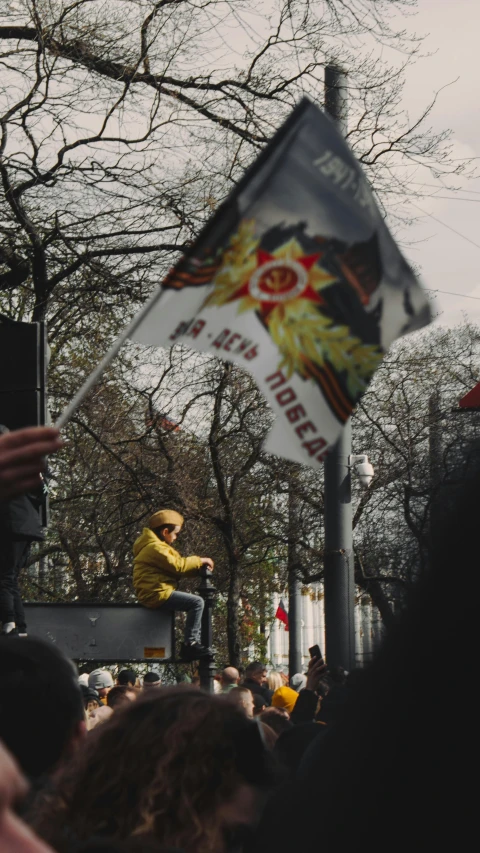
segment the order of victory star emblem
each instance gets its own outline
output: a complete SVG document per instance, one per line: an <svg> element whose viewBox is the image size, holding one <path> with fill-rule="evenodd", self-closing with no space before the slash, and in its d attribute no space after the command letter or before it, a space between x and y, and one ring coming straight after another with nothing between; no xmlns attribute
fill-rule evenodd
<svg viewBox="0 0 480 853"><path fill-rule="evenodd" d="M291 258L276 258L264 252L258 252L258 259L261 264L254 272L250 278L248 286L250 295L261 302L270 303L278 303L303 296L309 284L309 268L321 255L317 255L299 260ZM312 290L309 297L317 298L317 294Z"/></svg>
<svg viewBox="0 0 480 853"><path fill-rule="evenodd" d="M232 238L224 256L220 269L214 279L214 290L205 303L219 305L239 299L239 311L256 310L265 321L272 312L283 315L293 303L324 303L320 290L336 282L336 277L320 266L321 251L307 256L296 238L291 238L272 252L267 252L259 246L259 242L254 236L254 222L245 220Z"/></svg>

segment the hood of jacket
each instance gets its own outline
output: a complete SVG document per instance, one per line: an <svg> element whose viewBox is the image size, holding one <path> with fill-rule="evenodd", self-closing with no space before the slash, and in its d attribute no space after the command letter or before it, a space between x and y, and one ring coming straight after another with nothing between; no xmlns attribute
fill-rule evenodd
<svg viewBox="0 0 480 853"><path fill-rule="evenodd" d="M156 544L162 542L153 531L149 528L144 528L140 536L138 537L133 546L133 551L134 557L138 557L141 551L147 546L152 544Z"/></svg>

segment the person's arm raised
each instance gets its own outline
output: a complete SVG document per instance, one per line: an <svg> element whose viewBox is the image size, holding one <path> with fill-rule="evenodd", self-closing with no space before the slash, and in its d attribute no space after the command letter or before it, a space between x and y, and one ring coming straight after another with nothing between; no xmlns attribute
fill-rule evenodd
<svg viewBox="0 0 480 853"><path fill-rule="evenodd" d="M31 427L14 431L0 436L0 501L10 500L30 490L38 488L41 483L40 474L45 468L45 457L59 450L63 446L58 430L52 427Z"/></svg>

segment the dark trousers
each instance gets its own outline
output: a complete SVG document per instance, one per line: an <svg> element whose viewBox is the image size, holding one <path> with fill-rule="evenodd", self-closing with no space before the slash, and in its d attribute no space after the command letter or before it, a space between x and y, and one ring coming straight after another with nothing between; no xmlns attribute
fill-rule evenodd
<svg viewBox="0 0 480 853"><path fill-rule="evenodd" d="M19 588L18 580L20 572L25 566L30 552L31 542L5 539L0 544L0 623L14 622L19 631L23 632L26 627L24 610Z"/></svg>

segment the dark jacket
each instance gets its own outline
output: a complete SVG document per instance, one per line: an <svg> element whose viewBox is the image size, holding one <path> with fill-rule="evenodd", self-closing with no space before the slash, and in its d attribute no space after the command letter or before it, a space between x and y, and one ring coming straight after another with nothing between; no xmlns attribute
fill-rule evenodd
<svg viewBox="0 0 480 853"><path fill-rule="evenodd" d="M318 697L314 691L306 688L300 691L293 710L290 716L290 720L294 725L314 722L318 701Z"/></svg>
<svg viewBox="0 0 480 853"><path fill-rule="evenodd" d="M273 694L274 693L265 686L259 685L256 681L247 678L244 681L242 686L248 688L254 696L256 694L261 696L265 701L266 705L270 706Z"/></svg>
<svg viewBox="0 0 480 853"><path fill-rule="evenodd" d="M40 512L40 501L33 495L22 495L10 501L0 503L0 539L8 539L16 541L42 541L44 537L44 532L41 525Z"/></svg>
<svg viewBox="0 0 480 853"><path fill-rule="evenodd" d="M279 737L274 748L274 752L277 756L291 777L295 774L307 749L316 738L325 734L327 730L326 724L311 722L306 722L294 726L289 730L282 733Z"/></svg>

